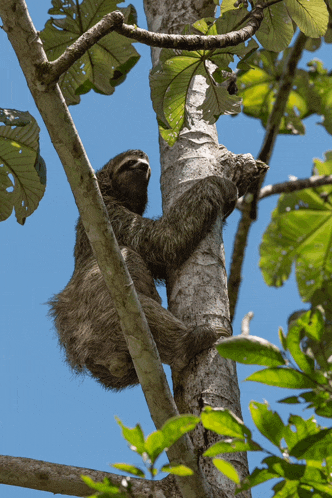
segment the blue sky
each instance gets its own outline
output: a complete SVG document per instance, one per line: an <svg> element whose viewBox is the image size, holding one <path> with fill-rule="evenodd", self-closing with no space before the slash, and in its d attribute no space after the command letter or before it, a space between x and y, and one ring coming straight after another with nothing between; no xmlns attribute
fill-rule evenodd
<svg viewBox="0 0 332 498"><path fill-rule="evenodd" d="M140 386L117 394L106 392L94 380L74 376L63 360L47 310L46 301L66 285L73 271L74 224L79 215L60 163L28 89L14 53L3 30L0 30L0 83L1 107L29 111L37 120L41 129L41 153L47 165L48 181L46 192L37 211L20 227L13 215L0 225L1 250L0 271L0 342L0 442L1 454L25 457L106 471L110 471L109 463L122 462L140 464L139 458L127 448L114 417L118 415L127 426L134 426L138 421L146 434L154 430ZM140 148L149 154L152 169L147 216L159 216L161 212L159 181L160 174L157 126L149 95L148 74L151 65L149 47L135 45L142 57L123 85L117 88L113 96L105 97L92 92L82 97L81 104L70 109L92 165L97 169L119 152L131 148ZM242 317L250 310L256 314L251 323L251 335L258 335L278 344L277 331L279 326L286 328L287 317L295 310L304 307L299 298L293 276L281 289L267 288L258 267L258 246L278 197L270 197L260 203L259 221L252 226L245 262L243 280L233 333L239 334ZM301 177L310 176L313 157L323 158L323 152L331 148L331 138L324 129L315 123L321 118L315 116L305 121L307 133L304 137L279 136L266 183L274 183L287 180L289 174ZM264 133L260 122L244 116L235 118L223 117L218 122L219 141L235 153L258 153ZM243 414L255 437L260 438L250 421L247 404L252 399L262 402L265 398L286 417L288 412L274 402L290 393L252 383L241 383ZM27 0L30 15L38 30L43 29L50 3ZM45 498L50 495L44 492L0 485L0 495L9 498ZM235 212L229 219L224 233L226 256L229 262L239 214ZM328 63L331 59L331 45L314 54L306 52L300 66L315 56ZM254 498L272 496L269 485L258 487L253 493ZM141 27L146 27L141 2L134 1ZM239 377L242 381L254 369L238 366ZM252 466L259 460L252 460Z"/></svg>

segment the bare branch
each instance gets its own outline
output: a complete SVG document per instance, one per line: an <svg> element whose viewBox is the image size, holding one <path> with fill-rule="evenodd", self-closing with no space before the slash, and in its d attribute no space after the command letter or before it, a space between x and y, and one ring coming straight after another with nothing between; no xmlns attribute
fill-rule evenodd
<svg viewBox="0 0 332 498"><path fill-rule="evenodd" d="M190 35L181 35L158 33L151 32L137 27L123 23L124 17L121 12L115 11L104 16L104 18L78 38L57 60L50 62L44 63L39 67L40 77L43 83L47 85L58 80L59 77L66 71L88 50L103 37L113 31L115 31L121 35L152 47L167 48L171 48L181 50L208 50L230 46L234 46L244 42L254 35L259 28L263 18L263 10L266 6L262 3L257 5L248 15L248 20L246 25L237 31L233 31L226 34L214 36Z"/></svg>
<svg viewBox="0 0 332 498"><path fill-rule="evenodd" d="M222 35L211 36L191 35L181 35L158 33L153 33L146 30L135 27L129 25L123 24L121 28L116 28L117 32L127 37L153 47L166 48L171 48L181 50L209 50L238 45L252 37L259 28L263 18L264 3L258 3L253 10L249 13L247 25L237 31L233 31Z"/></svg>
<svg viewBox="0 0 332 498"><path fill-rule="evenodd" d="M266 131L263 143L258 159L268 164L271 157L276 138L279 131L280 124L294 79L298 63L302 54L307 37L301 32L300 32L290 52L281 77L280 84L274 105L266 127ZM256 185L251 186L244 200L251 201L247 204L243 202L242 207L242 215L234 241L233 251L228 283L230 304L231 321L233 320L241 282L241 276L245 250L248 242L248 236L251 224L256 219L257 213L257 205L258 197L265 175L263 174L258 180Z"/></svg>
<svg viewBox="0 0 332 498"><path fill-rule="evenodd" d="M0 455L0 484L3 484L45 491L56 494L62 494L80 497L90 496L94 491L81 480L81 474L91 478L95 481L101 481L105 478L110 479L115 485L120 487L123 477L112 473L105 472L84 468L52 463L33 459ZM131 480L133 495L137 498L148 498L151 494L151 481L136 478ZM175 488L174 480L167 478L154 483L155 491L159 490L165 493L163 496L172 497L171 487Z"/></svg>
<svg viewBox="0 0 332 498"><path fill-rule="evenodd" d="M230 307L230 316L231 322L233 321L241 283L242 279L242 269L245 252L248 242L249 231L252 223L249 214L250 205L244 203L244 208L238 226L234 242L230 269L228 281L228 292Z"/></svg>
<svg viewBox="0 0 332 498"><path fill-rule="evenodd" d="M259 200L260 200L269 196L282 193L287 193L305 189L308 188L313 188L332 184L332 175L316 175L309 178L303 179L298 179L294 180L266 186L261 189L259 195Z"/></svg>
<svg viewBox="0 0 332 498"><path fill-rule="evenodd" d="M277 135L278 135L280 125L293 84L297 69L297 66L302 55L307 38L302 32L300 32L291 50L286 63L280 80L280 84L274 105L266 126L266 131L261 149L258 156L258 159L268 164L270 160Z"/></svg>
<svg viewBox="0 0 332 498"><path fill-rule="evenodd" d="M241 331L242 335L249 336L250 334L250 322L254 316L254 312L250 311L243 317L241 327Z"/></svg>

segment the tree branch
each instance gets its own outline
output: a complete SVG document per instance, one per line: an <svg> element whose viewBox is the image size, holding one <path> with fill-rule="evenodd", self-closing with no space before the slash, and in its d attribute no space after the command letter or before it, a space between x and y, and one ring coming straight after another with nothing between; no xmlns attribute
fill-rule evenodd
<svg viewBox="0 0 332 498"><path fill-rule="evenodd" d="M80 497L90 496L94 491L81 480L81 474L91 478L95 481L101 481L105 478L110 479L115 485L120 487L123 477L112 473L98 471L90 469L64 465L26 458L0 455L0 484L3 484L45 491L56 494L62 494ZM151 494L151 481L136 478L131 480L133 495L137 498L148 498ZM171 489L175 487L174 479L168 477L160 481L154 483L156 493L158 489L165 496L172 498L173 494Z"/></svg>
<svg viewBox="0 0 332 498"><path fill-rule="evenodd" d="M260 200L269 196L282 193L287 193L305 189L308 188L313 188L332 184L332 175L316 175L309 178L303 179L298 179L280 183L272 185L268 185L264 187L260 190L259 196L259 200Z"/></svg>
<svg viewBox="0 0 332 498"><path fill-rule="evenodd" d="M279 131L280 123L285 111L286 106L293 84L297 70L297 66L302 55L307 38L302 32L300 32L291 50L280 79L280 84L274 105L266 126L266 130L262 146L258 156L258 159L268 164L270 160L276 139Z"/></svg>
<svg viewBox="0 0 332 498"><path fill-rule="evenodd" d="M0 13L4 28L16 54L30 90L47 128L54 146L61 160L77 204L83 224L95 256L120 318L121 326L153 420L157 428L161 427L166 420L178 413L175 403L170 391L158 352L137 296L134 286L119 249L99 190L98 183L58 85L51 85L46 89L41 83L36 67L48 62L37 32L31 20L24 0L0 0ZM175 478L184 498L208 498L208 488L193 452L193 446L187 434L168 450L169 460L188 465L194 472L194 476Z"/></svg>
<svg viewBox="0 0 332 498"><path fill-rule="evenodd" d="M43 63L40 67L40 78L46 85L57 81L61 75L65 72L79 59L96 43L103 37L110 33L123 24L124 16L120 11L115 11L104 16L102 20L80 36L73 44L66 48L63 54L57 59L55 61Z"/></svg>
<svg viewBox="0 0 332 498"><path fill-rule="evenodd" d="M250 311L243 317L241 325L241 334L245 336L249 336L250 334L250 322L254 316L254 312Z"/></svg>
<svg viewBox="0 0 332 498"><path fill-rule="evenodd" d="M136 27L124 24L120 28L116 28L117 32L127 37L135 40L152 47L167 48L171 48L181 50L209 50L237 45L251 38L259 28L263 18L264 3L258 3L255 7L249 14L247 25L237 31L233 31L225 34L213 36L189 35L180 35L159 33L155 33Z"/></svg>
<svg viewBox="0 0 332 498"><path fill-rule="evenodd" d="M300 32L291 50L287 60L281 77L280 84L274 105L268 121L262 147L257 159L268 164L271 157L281 122L292 86L296 72L298 63L302 54L307 37L301 32ZM265 177L264 173L258 180L256 184L249 189L249 193L245 196L242 214L235 237L228 282L230 305L230 316L232 321L234 317L241 282L241 278L245 249L247 245L249 232L251 224L256 218L257 202L260 189Z"/></svg>
<svg viewBox="0 0 332 498"><path fill-rule="evenodd" d="M249 232L252 222L249 215L249 205L245 203L234 240L228 283L228 291L230 311L230 319L232 323L235 314L235 310L238 299L239 291L242 279L242 269L245 251L248 243Z"/></svg>
<svg viewBox="0 0 332 498"><path fill-rule="evenodd" d="M78 38L57 60L51 62L43 63L39 68L39 76L45 85L47 85L57 81L61 75L66 71L88 50L104 36L114 31L126 37L147 45L152 47L167 48L171 48L181 50L208 50L238 45L252 37L259 28L263 18L263 10L266 6L262 3L258 3L255 7L248 15L248 22L243 28L229 33L215 36L189 35L182 35L158 33L151 32L137 27L123 23L124 17L121 12L115 11L104 16L104 18Z"/></svg>

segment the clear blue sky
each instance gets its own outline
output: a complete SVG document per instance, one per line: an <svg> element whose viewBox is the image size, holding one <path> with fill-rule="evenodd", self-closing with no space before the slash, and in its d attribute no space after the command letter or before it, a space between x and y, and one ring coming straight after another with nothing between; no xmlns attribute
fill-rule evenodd
<svg viewBox="0 0 332 498"><path fill-rule="evenodd" d="M154 430L140 387L113 394L104 390L94 380L74 376L64 362L44 303L67 284L73 270L74 225L78 215L74 201L59 160L32 99L13 51L4 32L0 29L1 107L29 111L37 120L41 129L41 153L47 165L48 181L46 193L37 211L20 227L14 216L0 224L1 250L0 273L1 290L0 335L0 442L1 454L24 457L107 471L111 471L109 463L124 462L140 465L140 460L126 446L113 415L119 416L126 425L133 426L139 421L146 434ZM149 48L136 45L142 57L123 85L117 88L113 96L105 97L92 92L82 97L81 104L70 109L92 165L97 169L116 154L130 148L140 148L149 154L152 168L152 179L150 183L148 217L161 215L157 126L149 96L148 73L151 66ZM278 344L277 331L279 326L286 328L287 317L295 310L304 307L299 298L293 276L282 289L267 288L258 269L258 246L278 197L271 197L260 203L259 220L252 228L244 268L243 281L233 333L238 335L242 317L249 311L256 313L251 325L251 335L258 335ZM301 177L310 176L313 157L323 158L323 152L331 148L331 138L323 128L315 124L320 118L315 116L306 121L307 135L300 137L280 136L270 166L267 184L287 180L289 174ZM219 141L235 153L258 153L264 132L259 121L241 116L235 118L223 117L218 121ZM290 393L252 383L241 382L244 421L253 429L254 437L260 438L251 424L247 406L250 400L268 400L274 409L281 407L274 402ZM48 17L49 2L27 0L30 14L38 30L42 29ZM44 492L0 485L0 495L9 498L45 498L50 495ZM224 238L228 263L239 215L235 212L228 220ZM316 54L306 53L301 65L315 56L327 63L331 60L331 46L327 46ZM269 484L253 490L254 498L272 496ZM140 1L135 1L140 27L146 26ZM253 370L249 367L238 367L240 380L245 378ZM284 421L288 411L283 410Z"/></svg>

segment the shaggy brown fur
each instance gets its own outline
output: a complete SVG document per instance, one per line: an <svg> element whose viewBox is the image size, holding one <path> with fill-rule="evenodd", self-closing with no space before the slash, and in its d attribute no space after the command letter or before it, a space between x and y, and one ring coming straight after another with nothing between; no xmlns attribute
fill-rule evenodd
<svg viewBox="0 0 332 498"><path fill-rule="evenodd" d="M208 327L194 327L190 329L161 306L161 301L155 286L154 279L165 280L167 267L179 267L189 256L211 228L222 209L225 218L234 209L237 199L237 189L232 181L215 176L208 177L198 181L178 199L166 215L157 220L142 217L147 201L147 188L150 176L150 168L147 155L139 150L129 150L110 160L97 174L100 187L114 231L130 273L159 352L162 361L179 370L185 367L194 356L214 343L216 338L214 331ZM117 390L139 383L122 331L117 314L93 254L80 218L76 226L75 269L72 277L66 288L50 301L51 309L50 313L54 318L61 346L65 349L67 361L76 372L88 371L107 388Z"/></svg>

